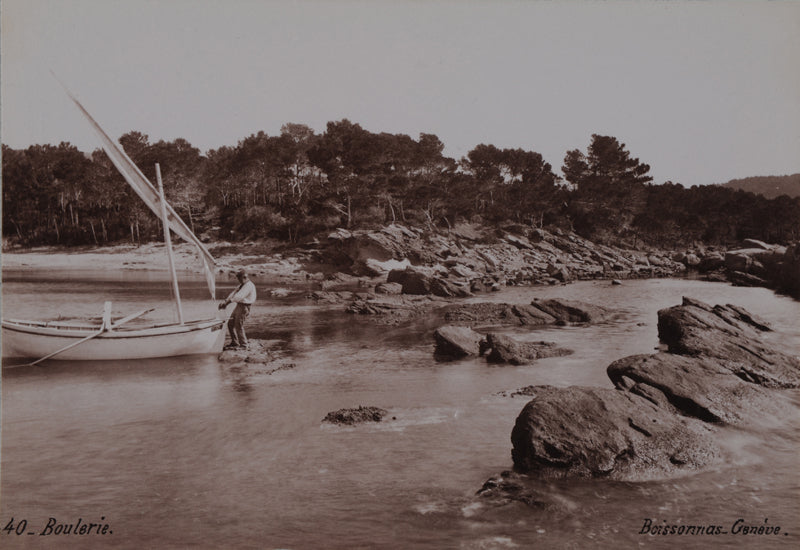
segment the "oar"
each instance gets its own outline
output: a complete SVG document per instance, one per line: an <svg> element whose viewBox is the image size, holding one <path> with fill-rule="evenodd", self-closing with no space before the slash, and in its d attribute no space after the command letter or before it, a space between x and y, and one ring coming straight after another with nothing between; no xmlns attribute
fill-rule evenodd
<svg viewBox="0 0 800 550"><path fill-rule="evenodd" d="M106 327L104 325L100 330L76 342L70 344L35 361L25 364L18 366L32 366L61 353L70 349L78 345L94 338L100 335L106 331Z"/></svg>
<svg viewBox="0 0 800 550"><path fill-rule="evenodd" d="M18 366L32 366L79 345L100 335L108 330L111 330L147 313L152 312L155 308L146 309L127 316L119 320L114 323L110 323L110 314L111 302L105 302L104 306L103 325L98 331L76 342L72 343L33 362Z"/></svg>
<svg viewBox="0 0 800 550"><path fill-rule="evenodd" d="M129 315L115 322L110 325L110 329L118 328L119 326L143 315L151 312L155 310L155 308L149 308Z"/></svg>

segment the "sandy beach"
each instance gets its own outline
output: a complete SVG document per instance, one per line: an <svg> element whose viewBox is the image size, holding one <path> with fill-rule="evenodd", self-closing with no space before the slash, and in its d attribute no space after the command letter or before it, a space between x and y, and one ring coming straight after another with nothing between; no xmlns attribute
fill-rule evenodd
<svg viewBox="0 0 800 550"><path fill-rule="evenodd" d="M169 269L168 257L164 245L159 243L149 243L138 246L132 245L119 245L100 247L65 248L61 247L39 247L6 251L2 252L2 268L7 269L33 269L58 268L104 270L146 270L165 271ZM252 243L231 245L227 243L218 243L209 247L217 262L217 273L231 273L244 266L254 275L305 279L306 273L299 259L278 254L264 253L265 246ZM172 244L176 269L182 271L201 272L202 266L194 247L184 243Z"/></svg>

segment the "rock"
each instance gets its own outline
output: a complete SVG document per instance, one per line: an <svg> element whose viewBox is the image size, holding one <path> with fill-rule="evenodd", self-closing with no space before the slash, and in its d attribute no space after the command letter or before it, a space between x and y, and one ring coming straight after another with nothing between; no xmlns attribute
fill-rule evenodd
<svg viewBox="0 0 800 550"><path fill-rule="evenodd" d="M320 284L320 288L324 291L344 287L358 285L361 280L352 275L340 272L336 272L327 276Z"/></svg>
<svg viewBox="0 0 800 550"><path fill-rule="evenodd" d="M556 319L550 315L532 305L513 305L505 303L479 302L475 303L450 306L445 313L445 319L449 322L463 323L475 326L508 325L542 325L555 323Z"/></svg>
<svg viewBox="0 0 800 550"><path fill-rule="evenodd" d="M471 296L470 288L464 283L460 283L446 279L438 278L430 279L430 292L436 296L445 297L466 297Z"/></svg>
<svg viewBox="0 0 800 550"><path fill-rule="evenodd" d="M552 277L561 282L568 282L573 279L569 270L565 266L561 265L550 265L547 269L548 275Z"/></svg>
<svg viewBox="0 0 800 550"><path fill-rule="evenodd" d="M374 316L379 324L387 325L400 323L427 313L432 303L428 297L411 297L390 295L380 298L374 297L366 299L362 298L355 299L346 309L348 313Z"/></svg>
<svg viewBox="0 0 800 550"><path fill-rule="evenodd" d="M520 237L515 235L507 234L505 236L505 240L520 249L526 250L527 249L531 249L532 247L531 243L524 237Z"/></svg>
<svg viewBox="0 0 800 550"><path fill-rule="evenodd" d="M271 349L275 342L250 338L248 344L248 349L243 349L225 350L218 356L218 360L223 363L242 363L265 364L271 363L279 358L278 354Z"/></svg>
<svg viewBox="0 0 800 550"><path fill-rule="evenodd" d="M684 257L683 263L688 267L695 268L699 266L701 262L700 258L695 254L689 253Z"/></svg>
<svg viewBox="0 0 800 550"><path fill-rule="evenodd" d="M381 422L388 413L388 411L384 409L376 407L369 407L359 406L358 408L342 409L328 413L322 421L337 424L351 425L368 422Z"/></svg>
<svg viewBox="0 0 800 550"><path fill-rule="evenodd" d="M755 320L752 315L734 306L710 306L697 300L684 298L683 304L658 311L658 332L660 340L666 344L670 353L714 359L728 370L743 380L771 388L792 388L800 386L800 359L769 348L763 344L759 333L770 330L765 323Z"/></svg>
<svg viewBox="0 0 800 550"><path fill-rule="evenodd" d="M513 305L511 308L511 312L518 318L520 325L530 325L534 326L541 325L554 324L557 319L534 305L528 305L522 304L520 305Z"/></svg>
<svg viewBox="0 0 800 550"><path fill-rule="evenodd" d="M465 279L471 280L476 278L480 275L470 268L460 263L456 263L450 267L450 272L455 276L460 278Z"/></svg>
<svg viewBox="0 0 800 550"><path fill-rule="evenodd" d="M337 230L329 234L327 238L332 241L342 241L348 239L352 237L352 233L351 232L341 228L338 228Z"/></svg>
<svg viewBox="0 0 800 550"><path fill-rule="evenodd" d="M701 469L721 462L721 452L711 436L712 429L700 421L675 415L640 396L618 390L599 388L538 386L534 397L523 409L517 418L511 437L513 446L512 455L516 471L545 478L580 477L599 477L616 480L642 480L668 476Z"/></svg>
<svg viewBox="0 0 800 550"><path fill-rule="evenodd" d="M469 356L479 356L481 345L485 340L484 336L467 327L447 325L438 328L434 333L434 337L436 344L435 351L435 355L441 358L459 358Z"/></svg>
<svg viewBox="0 0 800 550"><path fill-rule="evenodd" d="M708 273L704 276L704 280L711 282L728 282L728 279L726 275L723 271L715 271Z"/></svg>
<svg viewBox="0 0 800 550"><path fill-rule="evenodd" d="M785 292L794 297L800 300L800 244L795 244L786 248L782 261L775 266L773 279L778 290Z"/></svg>
<svg viewBox="0 0 800 550"><path fill-rule="evenodd" d="M725 257L721 254L717 252L712 252L702 257L702 258L697 266L698 270L705 273L716 270L725 265Z"/></svg>
<svg viewBox="0 0 800 550"><path fill-rule="evenodd" d="M792 414L792 406L772 391L734 376L729 370L713 359L688 357L664 353L651 355L640 355L623 358L612 363L607 369L608 375L616 387L640 395L658 405L668 404L681 414L712 423L742 424L767 418L784 417Z"/></svg>
<svg viewBox="0 0 800 550"><path fill-rule="evenodd" d="M375 288L375 292L379 294L398 295L402 293L402 285L399 283L390 283L381 283L377 284Z"/></svg>
<svg viewBox="0 0 800 550"><path fill-rule="evenodd" d="M762 249L744 249L740 250L729 251L725 255L725 268L731 271L735 271L748 272L753 262L753 255L758 252L762 252Z"/></svg>
<svg viewBox="0 0 800 550"><path fill-rule="evenodd" d="M288 297L292 292L288 289L282 288L278 288L270 291L270 295L273 297L279 298L283 298Z"/></svg>
<svg viewBox="0 0 800 550"><path fill-rule="evenodd" d="M486 481L475 494L495 506L504 506L514 502L520 502L532 508L542 509L563 508L562 504L549 493L536 489L534 485L535 480L531 480L528 476L511 471L505 471Z"/></svg>
<svg viewBox="0 0 800 550"><path fill-rule="evenodd" d="M618 279L613 279L611 282L611 284L616 286L621 285L622 285L622 282Z"/></svg>
<svg viewBox="0 0 800 550"><path fill-rule="evenodd" d="M728 279L734 286L755 287L764 287L769 286L769 282L767 280L755 275L739 271L730 271L726 274Z"/></svg>
<svg viewBox="0 0 800 550"><path fill-rule="evenodd" d="M486 326L495 325L542 325L560 323L582 323L601 322L610 318L612 312L604 308L581 302L558 299L536 300L529 305L513 305L505 303L492 303L483 302L453 306L447 309L444 317L450 322L455 322Z"/></svg>
<svg viewBox="0 0 800 550"><path fill-rule="evenodd" d="M482 234L475 226L464 223L457 223L450 231L451 235L463 239L470 241L476 241L482 238Z"/></svg>
<svg viewBox="0 0 800 550"><path fill-rule="evenodd" d="M506 335L490 333L486 335L487 347L491 350L487 355L487 361L491 363L508 363L514 365L522 365L529 364L540 358L562 356L572 354L571 350L556 347L555 343L541 341L537 342L519 342Z"/></svg>
<svg viewBox="0 0 800 550"><path fill-rule="evenodd" d="M769 250L773 247L762 241L757 240L753 239L744 239L742 243L744 246L744 248L753 249Z"/></svg>
<svg viewBox="0 0 800 550"><path fill-rule="evenodd" d="M604 308L583 302L558 299L549 299L545 300L535 300L530 304L555 318L557 321L575 323L589 323L605 321L610 317L610 311Z"/></svg>
<svg viewBox="0 0 800 550"><path fill-rule="evenodd" d="M471 282L470 287L470 291L474 293L481 293L487 291L487 287L485 283L480 279L476 279Z"/></svg>
<svg viewBox="0 0 800 550"><path fill-rule="evenodd" d="M431 293L431 277L410 267L403 270L394 270L390 271L387 278L387 282L392 283L398 283L402 285L402 294L423 295Z"/></svg>
<svg viewBox="0 0 800 550"><path fill-rule="evenodd" d="M382 275L394 270L404 270L411 266L410 262L407 258L400 261L393 259L382 261L372 258L367 258L364 263L367 272L372 275Z"/></svg>

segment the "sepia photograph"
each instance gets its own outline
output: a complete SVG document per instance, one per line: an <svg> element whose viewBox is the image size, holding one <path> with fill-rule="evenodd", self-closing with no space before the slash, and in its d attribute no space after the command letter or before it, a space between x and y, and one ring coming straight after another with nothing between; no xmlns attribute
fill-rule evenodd
<svg viewBox="0 0 800 550"><path fill-rule="evenodd" d="M2 171L2 372L0 378L0 547L11 549L387 549L453 550L548 549L787 549L800 547L800 2L787 0L463 0L0 0L0 131Z"/></svg>

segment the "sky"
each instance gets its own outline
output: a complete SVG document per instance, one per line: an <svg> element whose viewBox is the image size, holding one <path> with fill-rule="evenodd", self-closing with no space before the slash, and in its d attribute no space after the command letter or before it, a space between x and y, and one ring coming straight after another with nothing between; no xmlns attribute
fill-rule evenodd
<svg viewBox="0 0 800 550"><path fill-rule="evenodd" d="M788 1L448 1L73 0L1 0L2 31L0 35L0 137L11 148L67 141L88 152L100 146L50 71L58 75L114 139L133 129L147 134L152 142L185 138L203 152L236 142L258 131L277 136L283 123L306 124L321 134L329 121L347 119L372 132L402 133L418 139L420 133L436 134L445 145L445 155L459 159L480 143L539 152L558 174L567 150L588 148L592 134L613 135L637 158L650 165L654 183L707 184L760 175L800 173L800 2Z"/></svg>

